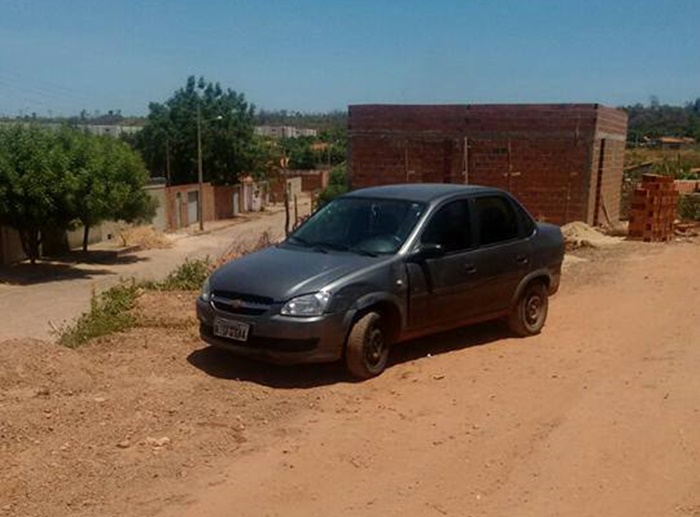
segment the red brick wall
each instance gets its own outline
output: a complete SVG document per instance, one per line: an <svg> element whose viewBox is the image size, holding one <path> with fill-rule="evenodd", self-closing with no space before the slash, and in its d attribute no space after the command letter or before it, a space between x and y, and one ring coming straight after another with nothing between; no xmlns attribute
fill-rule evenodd
<svg viewBox="0 0 700 517"><path fill-rule="evenodd" d="M468 183L478 184L502 188L515 194L535 217L560 224L567 220L586 219L587 190L581 181L581 170L586 169L587 159L586 145L573 145L569 142L561 139L515 138L505 138L501 140L489 140L477 139L469 140L469 158Z"/></svg>
<svg viewBox="0 0 700 517"><path fill-rule="evenodd" d="M225 219L233 217L233 198L234 194L238 194L239 187L218 185L213 187L214 197L214 218L217 220Z"/></svg>
<svg viewBox="0 0 700 517"><path fill-rule="evenodd" d="M560 105L383 106L350 106L350 175L353 188L401 182L464 182L466 173L468 183L500 187L513 192L536 217L561 224L575 219L592 223L598 211L602 213L602 205L596 201L600 192L609 216L613 218L619 216L619 194L622 176L622 156L626 131L626 114L593 104L566 104ZM607 138L602 165L598 159L601 138ZM599 189L598 184L599 164L603 167Z"/></svg>
<svg viewBox="0 0 700 517"><path fill-rule="evenodd" d="M324 189L328 184L329 171L324 169L320 169L318 170L301 170L297 171L295 170L289 171L288 177L301 177L301 190L304 192L311 192Z"/></svg>
<svg viewBox="0 0 700 517"><path fill-rule="evenodd" d="M467 115L468 105L383 105L360 105L350 106L349 130L353 131L372 132L382 132L388 129L400 129L404 131L425 132L438 132L442 134L451 131L458 134L462 134L464 127L464 120Z"/></svg>

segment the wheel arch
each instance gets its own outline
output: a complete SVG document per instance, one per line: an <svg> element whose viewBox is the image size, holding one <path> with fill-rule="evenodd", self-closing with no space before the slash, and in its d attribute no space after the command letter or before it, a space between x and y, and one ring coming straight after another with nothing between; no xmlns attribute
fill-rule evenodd
<svg viewBox="0 0 700 517"><path fill-rule="evenodd" d="M385 330L389 343L394 343L400 335L405 323L405 314L397 300L390 296L385 296L369 295L357 301L353 308L347 327L347 335L351 330L353 325L365 315L370 312L378 312L384 319Z"/></svg>
<svg viewBox="0 0 700 517"><path fill-rule="evenodd" d="M511 307L515 305L526 288L531 284L535 282L542 282L549 291L552 281L552 277L550 273L547 269L539 269L531 272L521 280L510 302Z"/></svg>

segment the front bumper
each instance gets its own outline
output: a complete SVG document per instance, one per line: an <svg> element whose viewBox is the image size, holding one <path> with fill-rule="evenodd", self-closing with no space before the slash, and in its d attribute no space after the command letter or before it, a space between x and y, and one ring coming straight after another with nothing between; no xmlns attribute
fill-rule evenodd
<svg viewBox="0 0 700 517"><path fill-rule="evenodd" d="M197 315L200 325L200 337L208 344L229 350L239 355L281 364L293 364L337 361L341 358L350 320L346 314L339 313L307 318L290 317L277 314L265 314L258 316L249 316L241 314L233 314L216 309L209 303L198 298L196 303ZM243 342L216 336L213 332L214 319L218 317L225 320L241 322L250 325L247 341Z"/></svg>

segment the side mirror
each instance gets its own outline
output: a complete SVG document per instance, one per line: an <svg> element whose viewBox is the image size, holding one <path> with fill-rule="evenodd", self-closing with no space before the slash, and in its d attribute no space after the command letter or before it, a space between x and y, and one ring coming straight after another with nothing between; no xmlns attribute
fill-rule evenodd
<svg viewBox="0 0 700 517"><path fill-rule="evenodd" d="M426 243L420 245L417 249L412 252L409 257L409 260L413 262L421 262L430 259L434 259L439 258L445 255L445 250L441 245L433 243Z"/></svg>

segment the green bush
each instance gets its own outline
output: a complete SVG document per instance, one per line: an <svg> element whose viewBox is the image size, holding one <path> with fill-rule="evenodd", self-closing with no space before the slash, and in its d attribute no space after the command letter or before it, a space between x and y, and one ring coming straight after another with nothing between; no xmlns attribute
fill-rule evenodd
<svg viewBox="0 0 700 517"><path fill-rule="evenodd" d="M209 274L211 262L208 258L204 259L188 259L168 275L165 280L154 285L156 289L168 291L177 290L199 290L202 284Z"/></svg>
<svg viewBox="0 0 700 517"><path fill-rule="evenodd" d="M681 219L700 221L700 194L689 194L687 195L681 195L679 203L679 215Z"/></svg>
<svg viewBox="0 0 700 517"><path fill-rule="evenodd" d="M206 259L195 259L186 261L175 269L162 282L136 282L135 280L125 281L98 294L93 291L89 310L85 312L73 322L55 330L59 344L71 348L75 348L86 343L94 338L129 329L135 325L137 320L133 310L140 291L145 290L160 290L167 291L184 290L191 291L198 290L210 272L210 261Z"/></svg>
<svg viewBox="0 0 700 517"><path fill-rule="evenodd" d="M326 204L334 198L345 193L349 190L349 186L347 176L346 164L344 163L333 168L330 172L328 186L319 194L318 201L318 206L320 207Z"/></svg>
<svg viewBox="0 0 700 517"><path fill-rule="evenodd" d="M90 310L84 313L72 323L57 330L60 344L70 348L75 348L94 338L125 330L133 326L136 317L131 313L140 287L132 280L131 282L123 282L99 294L92 292Z"/></svg>

